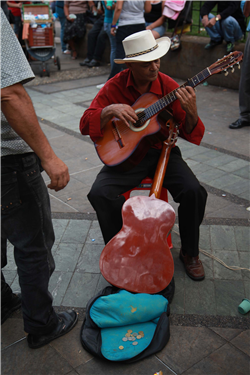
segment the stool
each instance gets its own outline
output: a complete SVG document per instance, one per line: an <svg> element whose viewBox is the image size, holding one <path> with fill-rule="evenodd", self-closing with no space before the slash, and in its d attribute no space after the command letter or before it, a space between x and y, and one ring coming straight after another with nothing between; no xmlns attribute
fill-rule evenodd
<svg viewBox="0 0 250 375"><path fill-rule="evenodd" d="M148 178L143 179L139 186L132 189L122 194L125 198L126 200L130 198L130 195L132 191L137 190L151 190L151 188L153 181L152 179L147 177ZM166 188L162 187L161 196L160 194L160 199L168 203L168 192ZM173 246L171 238L171 231L170 234L168 236L167 241L170 249L174 247Z"/></svg>

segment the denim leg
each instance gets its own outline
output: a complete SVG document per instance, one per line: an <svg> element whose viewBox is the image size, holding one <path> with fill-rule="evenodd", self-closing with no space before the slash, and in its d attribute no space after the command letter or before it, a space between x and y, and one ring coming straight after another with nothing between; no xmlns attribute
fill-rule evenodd
<svg viewBox="0 0 250 375"><path fill-rule="evenodd" d="M102 57L106 47L107 35L106 31L105 33L103 26L97 38L96 45L94 53L93 58L94 59L98 61L101 61Z"/></svg>
<svg viewBox="0 0 250 375"><path fill-rule="evenodd" d="M60 38L61 43L61 47L62 51L65 51L67 49L67 45L65 44L63 40L64 38L64 30L66 17L65 16L63 8L59 7L56 7L56 12L58 15L61 27Z"/></svg>
<svg viewBox="0 0 250 375"><path fill-rule="evenodd" d="M1 185L2 207L2 234L3 238L7 238L14 246L14 255L17 266L22 296L22 305L24 324L24 329L27 333L38 334L46 334L53 330L58 321L57 316L52 306L52 297L48 290L49 278L54 270L55 266L51 251L54 241L54 234L51 217L50 204L48 192L40 172L38 160L34 153L29 154L8 156L2 158L2 178Z"/></svg>
<svg viewBox="0 0 250 375"><path fill-rule="evenodd" d="M224 39L227 42L231 42L233 43L243 37L243 33L239 24L235 18L231 16L230 16L225 19L221 21L221 26Z"/></svg>
<svg viewBox="0 0 250 375"><path fill-rule="evenodd" d="M108 36L109 37L111 50L110 55L110 59L111 69L113 68L114 64L115 55L116 47L116 40L115 36L111 35L110 31L111 29L111 23L104 23L104 29Z"/></svg>
<svg viewBox="0 0 250 375"><path fill-rule="evenodd" d="M96 20L91 30L89 31L88 36L87 52L87 56L90 60L93 59L96 47L97 41L97 39L103 27L103 21L104 19L102 15L100 18Z"/></svg>
<svg viewBox="0 0 250 375"><path fill-rule="evenodd" d="M239 92L239 98L240 114L241 120L250 123L250 68L249 70L250 62L250 32L249 32L245 46L244 53L244 58L242 64Z"/></svg>
<svg viewBox="0 0 250 375"><path fill-rule="evenodd" d="M211 39L212 40L218 42L223 38L223 36L222 31L220 26L220 22L216 22L214 26L211 28L206 27L206 30ZM209 20L214 17L216 17L211 13L210 12L208 16Z"/></svg>

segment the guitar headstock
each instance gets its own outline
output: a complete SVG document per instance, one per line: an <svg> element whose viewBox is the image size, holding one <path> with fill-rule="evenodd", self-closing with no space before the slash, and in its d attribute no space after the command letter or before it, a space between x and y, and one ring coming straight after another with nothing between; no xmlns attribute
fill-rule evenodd
<svg viewBox="0 0 250 375"><path fill-rule="evenodd" d="M210 66L208 68L211 74L211 75L219 73L223 71L227 74L224 75L227 75L228 74L227 69L231 67L233 73L234 69L233 67L236 63L237 64L239 69L240 69L240 65L239 65L243 58L243 53L239 51L235 51L227 55L223 57L225 58L220 59L216 62Z"/></svg>

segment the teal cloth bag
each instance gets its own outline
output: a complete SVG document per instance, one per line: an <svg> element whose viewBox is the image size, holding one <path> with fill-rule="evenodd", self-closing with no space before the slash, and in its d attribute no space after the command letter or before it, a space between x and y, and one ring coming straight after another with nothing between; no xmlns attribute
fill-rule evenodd
<svg viewBox="0 0 250 375"><path fill-rule="evenodd" d="M162 314L167 312L168 306L168 300L161 295L135 294L120 289L118 293L99 297L92 305L90 309L90 316L92 320L101 330L101 353L107 359L113 361L123 361L135 357L149 346L153 339L157 325Z"/></svg>

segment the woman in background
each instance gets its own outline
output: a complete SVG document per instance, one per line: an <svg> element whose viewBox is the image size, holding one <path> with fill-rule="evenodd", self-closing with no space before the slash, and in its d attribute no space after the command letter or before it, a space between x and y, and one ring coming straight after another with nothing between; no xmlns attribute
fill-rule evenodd
<svg viewBox="0 0 250 375"><path fill-rule="evenodd" d="M125 53L123 47L122 40L128 36L132 34L146 29L145 23L144 12L148 14L151 10L151 5L150 1L146 0L140 1L142 0L135 1L131 0L127 1L122 1L118 0L116 4L112 23L111 28L111 35L116 36L116 47L115 58L125 58ZM109 79L113 77L122 70L122 65L114 63L113 67L110 74ZM120 21L117 28L118 19Z"/></svg>
<svg viewBox="0 0 250 375"><path fill-rule="evenodd" d="M163 14L164 5L165 1L161 1L155 0L156 1L151 1L151 12L144 15L146 23L146 28L147 30L151 30L155 38L156 39L161 37L165 34L166 26L166 18Z"/></svg>

